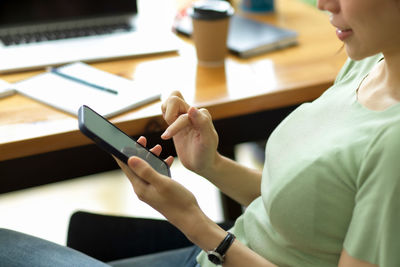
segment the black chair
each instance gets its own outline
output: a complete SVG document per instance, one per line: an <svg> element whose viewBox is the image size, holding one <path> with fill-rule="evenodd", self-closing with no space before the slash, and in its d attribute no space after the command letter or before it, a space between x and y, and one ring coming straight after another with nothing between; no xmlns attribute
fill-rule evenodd
<svg viewBox="0 0 400 267"><path fill-rule="evenodd" d="M97 214L82 211L78 211L73 214L70 219L67 238L67 246L73 248L99 260L106 262L126 258L186 247L193 245L180 231L167 221L161 220L127 217ZM234 226L232 222L220 223L221 228L228 229Z"/></svg>

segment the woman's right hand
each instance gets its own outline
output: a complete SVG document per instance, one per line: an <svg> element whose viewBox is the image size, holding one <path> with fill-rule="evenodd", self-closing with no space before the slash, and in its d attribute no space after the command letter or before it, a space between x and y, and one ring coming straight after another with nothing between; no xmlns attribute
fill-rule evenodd
<svg viewBox="0 0 400 267"><path fill-rule="evenodd" d="M211 170L215 163L218 156L217 150L218 144L218 135L213 125L211 116L206 109L198 109L189 105L184 101L183 96L175 90L162 105L162 112L165 120L169 126L161 137L165 140L173 138L176 151L180 160L185 167L199 174L204 176L207 171Z"/></svg>

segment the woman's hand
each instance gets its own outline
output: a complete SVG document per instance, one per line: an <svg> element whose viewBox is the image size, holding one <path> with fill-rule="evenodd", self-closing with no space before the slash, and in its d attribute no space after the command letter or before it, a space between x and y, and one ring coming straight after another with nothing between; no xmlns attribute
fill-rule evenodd
<svg viewBox="0 0 400 267"><path fill-rule="evenodd" d="M188 105L184 100L182 96L179 92L173 92L167 100L163 103L162 108L163 117L169 125L161 137L166 140L172 137L173 139L178 156L185 167L199 174L204 176L204 172L210 169L215 163L217 156L218 136L213 125L211 116L206 109L197 109Z"/></svg>
<svg viewBox="0 0 400 267"><path fill-rule="evenodd" d="M221 241L226 236L226 232L216 224L202 212L193 194L181 185L172 179L157 172L147 162L135 156L128 159L128 165L116 159L118 163L129 179L138 198L145 202L165 216L167 220L174 225L185 234L187 238L204 250L214 249ZM236 239L228 251L224 266L244 266L245 264L253 266L275 266L242 244ZM161 152L161 146L158 145L149 150L158 156ZM143 136L137 140L141 145L146 146L146 140ZM165 160L168 165L172 164L173 157L169 157Z"/></svg>
<svg viewBox="0 0 400 267"><path fill-rule="evenodd" d="M146 203L161 213L173 224L184 232L189 230L189 229L193 224L192 220L198 215L203 216L194 195L184 187L177 182L166 176L161 175L156 171L145 161L137 157L131 157L128 161L128 165L117 159L119 165L126 175L131 183L135 192L140 200ZM158 156L161 152L161 146L158 145L149 150ZM144 137L140 137L138 141L141 145L146 146L146 140ZM172 163L173 157L169 157L164 161L170 166Z"/></svg>

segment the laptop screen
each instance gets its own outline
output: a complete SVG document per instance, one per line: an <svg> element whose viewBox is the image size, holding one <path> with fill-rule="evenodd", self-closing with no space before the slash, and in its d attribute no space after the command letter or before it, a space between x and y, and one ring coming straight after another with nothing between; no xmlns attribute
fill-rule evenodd
<svg viewBox="0 0 400 267"><path fill-rule="evenodd" d="M92 18L108 16L135 14L137 13L137 7L136 0L0 0L0 27L6 27L16 25L42 23L68 20L75 19Z"/></svg>

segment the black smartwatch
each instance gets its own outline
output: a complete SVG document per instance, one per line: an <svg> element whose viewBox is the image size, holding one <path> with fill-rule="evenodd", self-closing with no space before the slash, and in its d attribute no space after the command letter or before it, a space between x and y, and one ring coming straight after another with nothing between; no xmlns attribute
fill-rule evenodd
<svg viewBox="0 0 400 267"><path fill-rule="evenodd" d="M224 239L218 246L218 247L213 250L209 251L207 251L208 259L213 263L217 265L221 265L224 263L226 251L227 251L234 241L235 240L235 236L231 233L229 231L227 235Z"/></svg>

